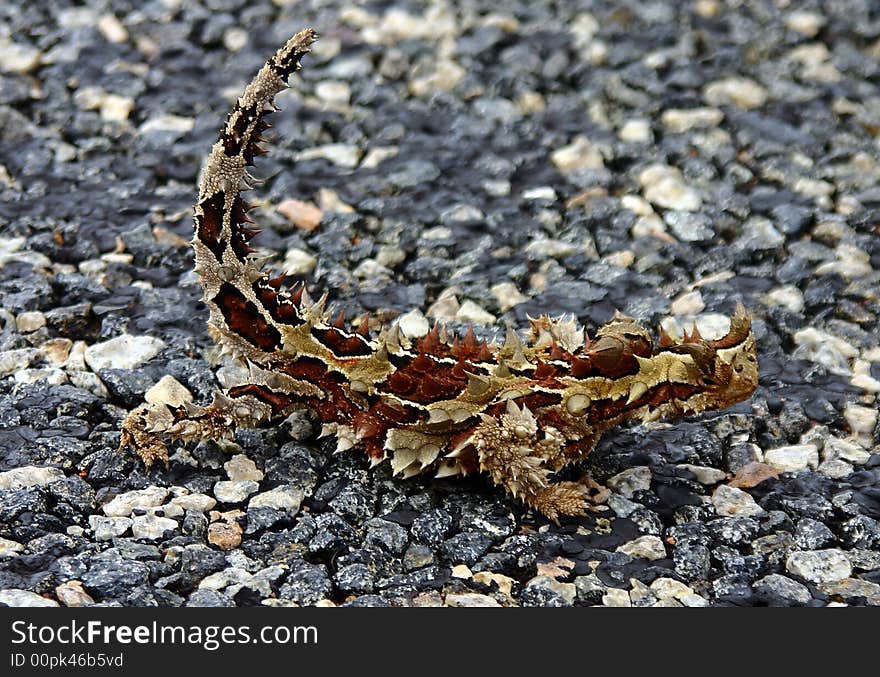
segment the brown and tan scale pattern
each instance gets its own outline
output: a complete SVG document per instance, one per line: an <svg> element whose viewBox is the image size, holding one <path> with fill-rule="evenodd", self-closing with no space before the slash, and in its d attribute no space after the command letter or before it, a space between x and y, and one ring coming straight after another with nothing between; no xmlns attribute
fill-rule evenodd
<svg viewBox="0 0 880 677"><path fill-rule="evenodd" d="M413 342L393 323L373 336L365 325L349 329L341 317L331 320L325 297L313 302L302 284L290 291L282 277L270 278L247 244L257 231L247 227L249 207L240 194L252 184L246 169L260 153L266 115L274 111L273 97L283 89L316 37L307 29L291 38L262 68L237 101L206 163L194 212L195 266L210 313L208 330L221 347L248 365L248 380L217 395L209 405L142 405L130 413L122 424L121 447L131 446L149 467L156 460L168 461L166 440L192 441L231 438L236 428L280 420L299 407L310 407L336 437L339 451L361 446L375 464L388 460L394 473L403 477L431 471L438 478L481 471L514 496L553 519L585 512L589 485L556 480L556 472L588 455L603 432L624 419L657 420L722 408L750 397L758 378L755 342L747 312L739 305L731 319L729 334L718 340L704 340L696 330L676 341L661 330L658 341L632 319L618 314L591 339L573 320L545 317L534 320L525 341L511 329L502 345L479 342L472 331L451 338L441 326Z"/></svg>

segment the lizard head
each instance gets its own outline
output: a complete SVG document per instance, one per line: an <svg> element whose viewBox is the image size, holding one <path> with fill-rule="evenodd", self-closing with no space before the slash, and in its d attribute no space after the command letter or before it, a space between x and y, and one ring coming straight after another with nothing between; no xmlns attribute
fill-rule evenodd
<svg viewBox="0 0 880 677"><path fill-rule="evenodd" d="M660 350L683 356L682 363L687 372L687 382L697 387L696 391L681 402L682 408L694 412L721 409L749 398L758 386L758 366L755 340L751 327L751 319L743 306L739 304L731 319L729 332L718 340L704 340L695 329L691 335L685 334L684 341L677 343L661 339Z"/></svg>

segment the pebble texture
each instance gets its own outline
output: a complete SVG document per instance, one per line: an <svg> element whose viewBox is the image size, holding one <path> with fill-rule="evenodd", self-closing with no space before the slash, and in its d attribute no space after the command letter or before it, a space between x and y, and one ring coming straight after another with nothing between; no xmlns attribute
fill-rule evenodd
<svg viewBox="0 0 880 677"><path fill-rule="evenodd" d="M262 3L88 1L76 4L0 2L5 29L0 58L0 603L13 605L212 606L276 605L565 606L880 605L880 455L877 402L880 385L880 169L877 13L870 3L689 2L504 2L344 3L334 0ZM398 480L355 453L335 454L304 413L273 429L239 431L234 448L176 448L169 468L146 472L129 454L115 454L122 415L149 396L202 402L239 372L220 358L208 334L188 244L197 174L233 97L284 38L309 25L322 36L272 118L272 154L260 161L256 218L266 229L254 242L284 267L330 289L348 317L406 315L405 332L420 336L439 318L458 330L470 321L488 338L506 323L523 330L530 315L571 313L592 330L618 309L644 322L719 332L738 299L753 312L762 379L753 400L707 417L612 430L582 468L611 490L604 511L553 526L480 480Z"/></svg>

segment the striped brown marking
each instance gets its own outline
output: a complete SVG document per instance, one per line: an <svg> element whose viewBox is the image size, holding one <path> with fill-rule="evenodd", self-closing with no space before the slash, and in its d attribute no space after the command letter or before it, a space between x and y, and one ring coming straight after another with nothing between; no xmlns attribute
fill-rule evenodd
<svg viewBox="0 0 880 677"><path fill-rule="evenodd" d="M530 411L534 413L546 407L551 407L559 405L562 400L562 392L551 392L535 391L522 396L515 399L515 403L520 407L526 406ZM491 416L495 417L499 417L503 415L507 408L507 399L499 402L495 402L488 407L485 412Z"/></svg>
<svg viewBox="0 0 880 677"><path fill-rule="evenodd" d="M251 207L238 195L235 199L231 208L230 223L232 232L230 242L231 247L239 260L244 262L248 254L254 251L247 243L256 235L261 231L244 226L245 223L251 223L251 219L246 216Z"/></svg>
<svg viewBox="0 0 880 677"><path fill-rule="evenodd" d="M223 283L218 292L211 300L221 311L230 330L261 350L265 352L271 352L281 347L281 336L277 329L266 321L260 313L256 305L249 300L230 283Z"/></svg>
<svg viewBox="0 0 880 677"><path fill-rule="evenodd" d="M621 398L616 400L594 400L589 408L586 412L586 421L592 425L601 425L606 422L615 420L632 408L631 405L627 405L625 399Z"/></svg>
<svg viewBox="0 0 880 677"><path fill-rule="evenodd" d="M452 399L464 391L467 385L466 363L461 362L453 366L435 362L430 356L421 353L407 364L401 364L396 372L390 376L387 382L387 391L418 404L427 404L437 401Z"/></svg>
<svg viewBox="0 0 880 677"><path fill-rule="evenodd" d="M373 354L373 349L363 337L357 334L352 334L334 327L325 328L311 327L311 334L337 357L343 358L348 357L365 357Z"/></svg>
<svg viewBox="0 0 880 677"><path fill-rule="evenodd" d="M253 120L256 113L253 107L247 108L240 108L237 104L227 117L227 121L221 138L225 154L230 157L237 156L241 151L242 145L246 140L246 136L248 128ZM230 122L235 117L235 121L230 130Z"/></svg>
<svg viewBox="0 0 880 677"><path fill-rule="evenodd" d="M233 398L249 395L272 407L273 415L276 415L287 408L295 402L299 402L301 398L296 395L276 392L264 385L252 384L244 384L246 385L237 386L230 388L228 392L229 397Z"/></svg>
<svg viewBox="0 0 880 677"><path fill-rule="evenodd" d="M219 192L199 203L201 213L197 213L195 217L197 239L210 250L218 261L222 262L223 253L226 247L226 241L221 239L221 235L225 202L225 196L224 192Z"/></svg>
<svg viewBox="0 0 880 677"><path fill-rule="evenodd" d="M329 369L327 364L318 358L302 356L293 362L280 363L274 367L280 372L299 380L313 384L326 393L327 397L318 399L312 398L303 398L299 401L315 411L322 422L338 422L350 420L352 416L362 411L360 407L350 399L345 390L346 378L342 373Z"/></svg>
<svg viewBox="0 0 880 677"><path fill-rule="evenodd" d="M384 445L388 430L419 422L420 410L395 401L384 399L378 399L368 410L358 412L352 419L352 426L368 454L374 458L382 458L385 454Z"/></svg>
<svg viewBox="0 0 880 677"><path fill-rule="evenodd" d="M301 325L302 321L293 302L280 296L279 289L271 285L266 280L258 279L252 286L254 292L262 306L270 315L275 320L280 323L291 326Z"/></svg>

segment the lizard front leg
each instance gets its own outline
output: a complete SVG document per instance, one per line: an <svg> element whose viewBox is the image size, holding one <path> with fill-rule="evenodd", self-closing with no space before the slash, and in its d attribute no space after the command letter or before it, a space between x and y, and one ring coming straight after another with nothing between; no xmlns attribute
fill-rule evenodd
<svg viewBox="0 0 880 677"><path fill-rule="evenodd" d="M119 451L130 446L143 461L147 469L158 459L168 466L168 452L166 439L184 442L231 439L238 426L251 427L271 417L273 408L250 395L232 397L216 392L210 405L202 406L186 403L176 406L161 403L143 404L129 413L122 423Z"/></svg>
<svg viewBox="0 0 880 677"><path fill-rule="evenodd" d="M584 515L589 507L589 485L567 481L553 481L552 476L566 440L561 432L552 426L542 426L526 406L519 408L513 400L508 400L506 412L497 417L482 415L482 421L455 451L471 447L476 451L481 471L488 473L494 483L503 487L515 497L557 522L560 515Z"/></svg>

